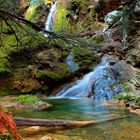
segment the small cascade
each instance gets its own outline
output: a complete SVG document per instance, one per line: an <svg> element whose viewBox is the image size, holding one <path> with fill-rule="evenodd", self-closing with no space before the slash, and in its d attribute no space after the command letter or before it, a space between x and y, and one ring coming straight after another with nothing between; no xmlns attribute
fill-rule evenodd
<svg viewBox="0 0 140 140"><path fill-rule="evenodd" d="M83 79L77 81L72 85L65 88L60 91L56 96L60 98L65 98L63 97L72 98L77 98L84 97L88 97L90 89L90 85L92 84L92 78L94 74L94 72L91 72L87 74L83 77Z"/></svg>
<svg viewBox="0 0 140 140"><path fill-rule="evenodd" d="M66 59L66 63L67 63L71 71L74 72L78 70L79 68L79 67L73 60L73 56L70 54Z"/></svg>
<svg viewBox="0 0 140 140"><path fill-rule="evenodd" d="M113 57L115 56L108 57L108 56L103 58L99 66L98 66L91 72L85 75L82 79L77 81L71 85L63 89L58 93L56 95L57 98L86 98L90 96L92 96L95 100L99 100L110 99L114 96L119 93L123 93L124 91L122 86L120 83L121 76L123 76L124 76L127 70L125 67L125 63L121 61L120 61L116 58ZM129 73L127 73L125 77L123 77L123 80L128 78L129 77Z"/></svg>
<svg viewBox="0 0 140 140"><path fill-rule="evenodd" d="M45 30L50 31L52 31L53 23L53 17L55 13L57 4L57 0L52 6L48 15L48 17L45 24Z"/></svg>

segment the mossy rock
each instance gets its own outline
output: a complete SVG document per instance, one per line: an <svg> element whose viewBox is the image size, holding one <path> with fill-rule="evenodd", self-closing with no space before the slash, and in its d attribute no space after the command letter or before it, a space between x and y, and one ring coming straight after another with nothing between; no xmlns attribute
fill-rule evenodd
<svg viewBox="0 0 140 140"><path fill-rule="evenodd" d="M11 73L10 65L8 60L5 58L1 58L0 61L0 74L9 73Z"/></svg>
<svg viewBox="0 0 140 140"><path fill-rule="evenodd" d="M44 89L46 90L41 89L41 88L39 89L44 91L42 92L46 91L46 93L49 93L50 91L50 87L54 87L54 83L57 83L58 86L65 78L65 80L68 79L74 75L70 72L69 67L66 63L62 63L58 62L56 63L55 63L53 68L45 68L41 70L37 69L36 68L35 74L36 72L35 77L37 79L42 83L43 83L42 87L43 85L44 87L44 82L47 87L47 88Z"/></svg>
<svg viewBox="0 0 140 140"><path fill-rule="evenodd" d="M44 24L47 18L47 14L49 13L50 5L51 5L49 1L43 0L45 1L41 0L43 1L37 1L33 3L33 1L30 2L30 6L27 10L24 16L25 16L25 18L43 27L44 27Z"/></svg>
<svg viewBox="0 0 140 140"><path fill-rule="evenodd" d="M10 108L23 109L21 108L35 110L37 109L38 110L45 110L49 108L54 107L50 104L49 104L46 102L42 100L36 96L30 95L21 95L19 96L12 96L12 97L10 96L4 97L0 99L2 105L4 106L10 110Z"/></svg>
<svg viewBox="0 0 140 140"><path fill-rule="evenodd" d="M61 0L57 3L56 11L54 17L53 31L58 32L67 32L68 30L68 20L66 18L67 13L66 6L66 2L65 2Z"/></svg>
<svg viewBox="0 0 140 140"><path fill-rule="evenodd" d="M47 71L46 74L48 78L54 80L54 81L58 81L64 79L64 78L68 78L71 74L69 70L69 66L67 64L63 63L59 63L59 65L57 71Z"/></svg>
<svg viewBox="0 0 140 140"><path fill-rule="evenodd" d="M0 49L0 58L8 57L9 55L15 53L23 51L21 50L25 51L26 49L26 52L29 51L29 49L30 47L30 50L35 48L36 48L41 44L42 44L47 41L47 37L46 39L42 34L38 33L31 28L27 26L23 25L22 26L31 32L36 35L35 38L37 39L34 39L31 35L27 35L23 37L23 34L27 34L26 31L23 31L22 28L18 28L18 29L11 23L8 24L11 24L12 28L16 30L14 31L18 30L18 33L17 31L16 34L20 40L21 43L22 41L22 44L17 43L17 42L16 38L14 34L11 30L10 28L5 25L1 26L4 28L2 28L2 32L5 32L2 35L3 40L2 45L2 47L4 48Z"/></svg>
<svg viewBox="0 0 140 140"><path fill-rule="evenodd" d="M14 91L10 91L12 90L8 87L0 87L0 95L1 97L10 95L14 95L16 93ZM9 88L9 89L8 90L8 88Z"/></svg>
<svg viewBox="0 0 140 140"><path fill-rule="evenodd" d="M21 79L13 81L12 85L12 89L19 93L33 93L38 90L39 90L41 86L39 82L37 80L31 79Z"/></svg>
<svg viewBox="0 0 140 140"><path fill-rule="evenodd" d="M62 58L61 50L60 50L56 48L52 48L50 49L44 49L44 50L39 52L35 54L37 59L44 62L51 61L49 62L58 61Z"/></svg>
<svg viewBox="0 0 140 140"><path fill-rule="evenodd" d="M40 99L34 96L28 95L21 95L17 97L16 100L17 102L24 103L29 103L33 104L38 102L41 101Z"/></svg>
<svg viewBox="0 0 140 140"><path fill-rule="evenodd" d="M68 12L67 16L69 31L71 33L78 33L85 32L91 30L93 30L94 26L94 10L92 6L91 8L91 4L90 1L86 0L85 1L77 0L73 0L71 1L67 1L67 14Z"/></svg>
<svg viewBox="0 0 140 140"><path fill-rule="evenodd" d="M36 78L38 79L42 79L46 77L47 75L47 73L43 70L36 70Z"/></svg>
<svg viewBox="0 0 140 140"><path fill-rule="evenodd" d="M82 47L75 47L72 51L74 60L77 65L79 66L81 71L88 71L92 70L94 65L95 65L96 60L94 56L90 51L88 48Z"/></svg>
<svg viewBox="0 0 140 140"><path fill-rule="evenodd" d="M100 43L104 41L104 35L100 34L98 35L96 35L92 37L92 41L97 44Z"/></svg>

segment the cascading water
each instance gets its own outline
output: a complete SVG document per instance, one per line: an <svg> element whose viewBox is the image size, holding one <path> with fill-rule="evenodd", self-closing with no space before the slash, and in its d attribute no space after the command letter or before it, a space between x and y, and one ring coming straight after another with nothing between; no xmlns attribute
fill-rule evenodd
<svg viewBox="0 0 140 140"><path fill-rule="evenodd" d="M93 71L87 74L83 77L83 79L77 81L72 85L63 89L57 94L55 95L59 98L74 98L89 97L92 91L92 95L95 100L99 100L110 99L115 95L119 93L123 93L124 91L122 85L120 84L120 80L126 79L126 77L128 78L129 73L126 74L126 76L121 79L122 75L124 75L126 72L127 70L123 61L119 61L113 57L107 56L105 56L102 60L100 65L96 67ZM117 69L118 67L118 71Z"/></svg>
<svg viewBox="0 0 140 140"><path fill-rule="evenodd" d="M73 60L73 56L70 54L66 59L66 63L67 63L71 71L74 72L78 70L79 68L79 67Z"/></svg>
<svg viewBox="0 0 140 140"><path fill-rule="evenodd" d="M56 10L57 2L57 0L52 6L49 13L48 17L45 24L45 30L50 31L52 31L53 23L53 17Z"/></svg>

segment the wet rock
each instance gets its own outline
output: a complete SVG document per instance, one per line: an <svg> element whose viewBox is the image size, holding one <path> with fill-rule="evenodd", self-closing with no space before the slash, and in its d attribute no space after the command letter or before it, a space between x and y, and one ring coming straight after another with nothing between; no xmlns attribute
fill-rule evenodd
<svg viewBox="0 0 140 140"><path fill-rule="evenodd" d="M115 23L117 21L122 17L122 12L120 11L115 10L109 13L105 16L104 20L107 24L111 25Z"/></svg>
<svg viewBox="0 0 140 140"><path fill-rule="evenodd" d="M140 52L140 44L135 47L129 50L126 55L127 59L128 63L129 62L134 66L140 67L140 54L139 56Z"/></svg>
<svg viewBox="0 0 140 140"><path fill-rule="evenodd" d="M133 72L132 68L128 65L127 65L125 61L119 61L116 57L116 60L113 56L111 59L111 56L104 56L101 63L101 66L97 67L95 70L96 76L94 77L92 90L93 92L93 98L96 100L102 100L106 99L109 100L116 95L124 92L123 88L121 84L122 83L131 79L133 77L131 76Z"/></svg>
<svg viewBox="0 0 140 140"><path fill-rule="evenodd" d="M35 110L42 110L47 109L53 107L51 104L49 104L46 102L41 101L39 98L33 96L27 95L20 95L25 97L22 97L22 100L19 95L19 97L4 97L0 99L1 102L4 107L11 108L21 108Z"/></svg>

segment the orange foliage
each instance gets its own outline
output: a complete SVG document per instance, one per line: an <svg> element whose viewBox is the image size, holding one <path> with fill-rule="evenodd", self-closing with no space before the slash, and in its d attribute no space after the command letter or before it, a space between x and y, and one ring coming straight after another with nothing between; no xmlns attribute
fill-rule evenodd
<svg viewBox="0 0 140 140"><path fill-rule="evenodd" d="M21 140L20 135L18 133L16 125L12 116L10 112L4 112L0 107L0 133L3 135L7 135L5 134L10 133L12 137L16 140Z"/></svg>

